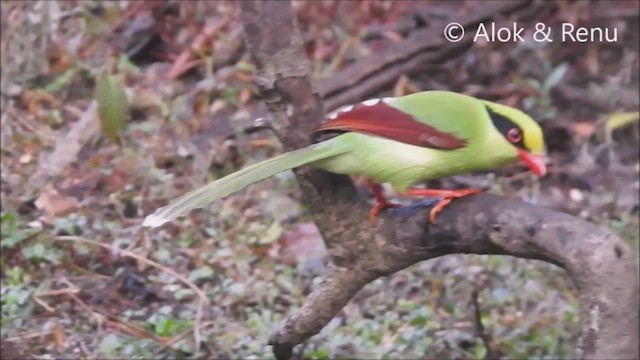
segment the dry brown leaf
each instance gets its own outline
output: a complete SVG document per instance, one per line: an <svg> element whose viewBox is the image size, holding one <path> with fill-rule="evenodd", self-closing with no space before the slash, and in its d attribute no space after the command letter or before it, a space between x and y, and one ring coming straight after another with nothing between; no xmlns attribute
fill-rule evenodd
<svg viewBox="0 0 640 360"><path fill-rule="evenodd" d="M421 90L417 86L412 83L408 77L403 75L398 80L395 84L393 90L393 95L397 97L419 92Z"/></svg>
<svg viewBox="0 0 640 360"><path fill-rule="evenodd" d="M59 107L60 103L56 100L54 96L48 92L43 90L33 90L23 89L20 95L21 100L30 115L35 116L39 116L39 110L43 105L53 107Z"/></svg>
<svg viewBox="0 0 640 360"><path fill-rule="evenodd" d="M246 104L250 101L252 97L252 93L250 88L246 87L245 87L240 90L239 99L240 103L245 104Z"/></svg>
<svg viewBox="0 0 640 360"><path fill-rule="evenodd" d="M577 135L577 136L583 140L585 140L589 138L592 134L595 128L595 127L593 122L585 121L577 121L571 124L572 131Z"/></svg>
<svg viewBox="0 0 640 360"><path fill-rule="evenodd" d="M51 337L53 342L58 349L62 350L68 347L69 345L66 339L64 329L60 324L56 322L51 333Z"/></svg>
<svg viewBox="0 0 640 360"><path fill-rule="evenodd" d="M209 96L206 92L202 91L201 91L197 93L196 94L193 99L193 110L194 114L203 116L206 115L209 108Z"/></svg>
<svg viewBox="0 0 640 360"><path fill-rule="evenodd" d="M244 71L234 71L230 73L229 73L227 81L237 81L244 82L248 84L252 84L254 80L254 76L253 73L249 73Z"/></svg>
<svg viewBox="0 0 640 360"><path fill-rule="evenodd" d="M204 248L200 247L196 248L182 248L178 249L178 252L187 256L188 256L193 263L195 268L199 268L204 266L206 265L206 261L200 257L201 254L204 250Z"/></svg>
<svg viewBox="0 0 640 360"><path fill-rule="evenodd" d="M26 164L30 163L33 158L32 154L28 153L24 154L19 157L19 162L22 164Z"/></svg>
<svg viewBox="0 0 640 360"><path fill-rule="evenodd" d="M78 198L78 199L86 196L92 192L96 187L101 177L106 176L101 174L96 168L91 169L73 169L68 172L66 177L57 187L62 194L73 197Z"/></svg>
<svg viewBox="0 0 640 360"><path fill-rule="evenodd" d="M72 212L78 208L79 204L78 200L74 198L61 195L56 189L49 185L44 187L44 188L39 197L36 199L35 204L36 208L44 212L45 217L49 220L51 220L56 217Z"/></svg>
<svg viewBox="0 0 640 360"><path fill-rule="evenodd" d="M70 64L70 58L68 53L66 49L54 43L47 53L49 64L49 68L52 74L61 74L69 68Z"/></svg>
<svg viewBox="0 0 640 360"><path fill-rule="evenodd" d="M504 104L513 107L517 107L517 105L520 101L520 97L518 94L514 94L503 100Z"/></svg>

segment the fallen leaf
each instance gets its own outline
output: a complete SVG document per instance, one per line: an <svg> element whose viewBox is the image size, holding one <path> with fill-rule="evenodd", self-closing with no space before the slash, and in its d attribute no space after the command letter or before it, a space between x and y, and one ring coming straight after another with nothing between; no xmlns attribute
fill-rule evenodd
<svg viewBox="0 0 640 360"><path fill-rule="evenodd" d="M106 176L101 174L99 171L95 169L73 169L68 172L66 178L56 186L59 192L65 195L79 199L85 197L93 191L95 190L101 177Z"/></svg>
<svg viewBox="0 0 640 360"><path fill-rule="evenodd" d="M66 49L55 42L53 42L51 48L47 52L47 56L51 73L56 74L60 74L64 72L69 68L70 62L70 58L68 53Z"/></svg>
<svg viewBox="0 0 640 360"><path fill-rule="evenodd" d="M56 323L53 328L51 335L52 335L52 339L55 345L58 349L63 349L67 348L69 344L68 343L65 335L64 328L58 323Z"/></svg>
<svg viewBox="0 0 640 360"><path fill-rule="evenodd" d="M78 208L79 204L77 199L61 195L58 191L51 186L45 186L39 197L36 199L35 204L36 208L44 212L47 219L49 220L71 212Z"/></svg>
<svg viewBox="0 0 640 360"><path fill-rule="evenodd" d="M33 157L32 154L27 154L29 153L25 154L24 154L19 157L19 162L22 164L26 164L30 163Z"/></svg>
<svg viewBox="0 0 640 360"><path fill-rule="evenodd" d="M239 99L240 103L245 104L246 104L251 100L252 94L251 90L249 87L245 87L240 90Z"/></svg>
<svg viewBox="0 0 640 360"><path fill-rule="evenodd" d="M544 81L542 86L544 90L549 90L553 88L561 82L569 68L569 63L562 63L555 68L547 77Z"/></svg>
<svg viewBox="0 0 640 360"><path fill-rule="evenodd" d="M393 91L394 96L397 97L406 95L414 93L420 91L418 87L412 83L408 77L403 75L398 80L394 86Z"/></svg>
<svg viewBox="0 0 640 360"><path fill-rule="evenodd" d="M579 137L584 140L589 139L592 134L594 130L595 127L593 122L585 121L577 121L573 123L572 122L571 127L574 133Z"/></svg>

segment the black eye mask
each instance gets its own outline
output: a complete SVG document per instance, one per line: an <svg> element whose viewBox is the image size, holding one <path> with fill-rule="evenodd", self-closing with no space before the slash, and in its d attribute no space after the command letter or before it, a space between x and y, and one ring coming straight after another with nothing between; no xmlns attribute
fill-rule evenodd
<svg viewBox="0 0 640 360"><path fill-rule="evenodd" d="M493 124L498 131L512 144L517 147L522 149L527 150L524 145L524 133L521 128L507 117L495 112L489 107L487 105L486 109L491 119Z"/></svg>

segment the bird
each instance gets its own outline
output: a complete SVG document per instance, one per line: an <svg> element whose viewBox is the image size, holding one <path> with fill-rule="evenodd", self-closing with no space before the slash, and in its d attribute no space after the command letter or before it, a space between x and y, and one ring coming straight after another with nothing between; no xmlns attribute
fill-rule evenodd
<svg viewBox="0 0 640 360"><path fill-rule="evenodd" d="M438 197L438 201L428 214L429 222L436 224L436 215L454 199L479 193L477 189L444 190L415 188L416 184L430 180L521 163L540 178L546 174L546 151L543 133L538 123L528 115L517 108L451 91L430 90L397 97L387 97L367 100L340 108L327 116L311 134L311 145L254 164L214 181L175 199L146 217L141 225L153 228L188 214L191 210L202 207L264 179L284 171L306 165L334 173L364 178L371 189L375 202L368 215L373 224L379 212L387 208L399 206L385 199L379 188L380 184L389 184L397 194L405 196Z"/></svg>

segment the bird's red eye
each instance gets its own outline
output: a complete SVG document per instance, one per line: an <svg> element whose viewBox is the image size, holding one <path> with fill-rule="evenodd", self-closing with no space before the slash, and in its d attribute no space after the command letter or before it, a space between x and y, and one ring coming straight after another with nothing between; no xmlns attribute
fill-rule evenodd
<svg viewBox="0 0 640 360"><path fill-rule="evenodd" d="M516 143L522 140L522 136L520 130L516 128L511 128L507 133L507 138L510 142L515 143Z"/></svg>

